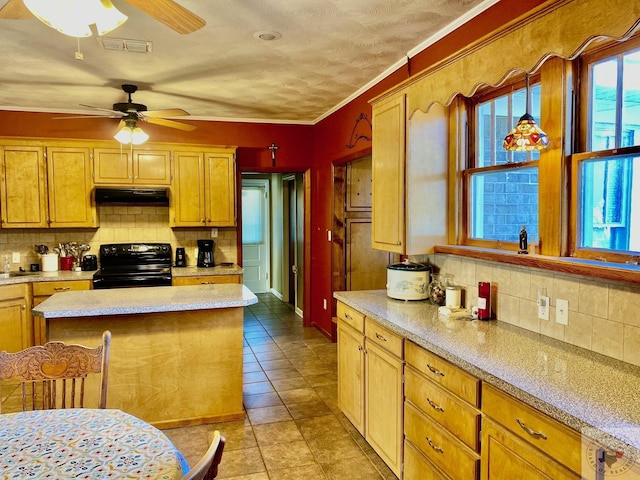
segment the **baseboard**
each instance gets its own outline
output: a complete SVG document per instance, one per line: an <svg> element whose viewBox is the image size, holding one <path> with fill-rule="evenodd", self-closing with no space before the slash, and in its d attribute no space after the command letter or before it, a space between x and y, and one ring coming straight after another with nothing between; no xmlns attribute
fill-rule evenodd
<svg viewBox="0 0 640 480"><path fill-rule="evenodd" d="M270 293L280 300L283 301L283 295L279 292L272 288L270 289Z"/></svg>

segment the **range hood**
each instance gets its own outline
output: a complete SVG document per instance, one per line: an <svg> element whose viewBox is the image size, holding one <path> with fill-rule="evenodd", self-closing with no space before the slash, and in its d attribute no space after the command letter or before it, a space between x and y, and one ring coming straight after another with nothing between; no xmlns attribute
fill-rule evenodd
<svg viewBox="0 0 640 480"><path fill-rule="evenodd" d="M117 204L140 205L169 205L168 190L165 188L146 188L124 187L96 187L95 192L95 198L96 204Z"/></svg>

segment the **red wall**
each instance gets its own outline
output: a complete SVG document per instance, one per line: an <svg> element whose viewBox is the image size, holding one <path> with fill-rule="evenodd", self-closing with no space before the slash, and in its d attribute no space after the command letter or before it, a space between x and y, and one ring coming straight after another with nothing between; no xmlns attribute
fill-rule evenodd
<svg viewBox="0 0 640 480"><path fill-rule="evenodd" d="M347 148L352 130L359 115L363 112L371 120L370 99L426 68L503 25L545 2L541 0L518 1L502 0L495 5L412 59L409 66L399 70L339 110L313 126L283 125L263 123L213 122L199 121L193 123L198 128L189 133L145 124L144 129L156 142L167 142L238 146L238 168L242 171L267 172L301 172L311 168L311 238L307 240L311 249L311 285L305 287L309 289L311 301L309 322L330 334L332 311L332 273L331 244L327 238L327 231L332 228L333 199L332 194L333 166L356 158L370 151L371 143L360 139L354 148ZM60 115L0 111L0 136L94 139L111 139L114 132L114 119L51 120ZM275 168L271 163L271 153L267 148L273 141L279 146ZM358 132L367 134L367 126L360 122ZM322 307L325 298L330 307L326 310Z"/></svg>

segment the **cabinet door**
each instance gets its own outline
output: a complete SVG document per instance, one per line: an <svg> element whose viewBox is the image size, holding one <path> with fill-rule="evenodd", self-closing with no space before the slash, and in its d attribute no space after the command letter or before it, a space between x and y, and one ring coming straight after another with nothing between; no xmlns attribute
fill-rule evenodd
<svg viewBox="0 0 640 480"><path fill-rule="evenodd" d="M5 350L9 352L15 352L33 345L32 332L27 322L26 301L25 297L11 300L0 301L0 351Z"/></svg>
<svg viewBox="0 0 640 480"><path fill-rule="evenodd" d="M130 150L124 147L121 149L114 149L98 148L94 149L94 184L131 184L133 177L132 164L130 156Z"/></svg>
<svg viewBox="0 0 640 480"><path fill-rule="evenodd" d="M403 434L403 396L402 385L403 363L400 359L388 353L367 338L365 342L366 349L365 362L365 425L366 439L394 473L399 477L401 476Z"/></svg>
<svg viewBox="0 0 640 480"><path fill-rule="evenodd" d="M0 175L2 228L41 228L47 226L47 201L45 173L44 151L42 147L20 146L7 146L2 148Z"/></svg>
<svg viewBox="0 0 640 480"><path fill-rule="evenodd" d="M372 183L372 246L376 249L397 253L405 253L405 149L406 141L405 96L401 95L373 105Z"/></svg>
<svg viewBox="0 0 640 480"><path fill-rule="evenodd" d="M171 181L171 172L170 165L171 155L169 151L138 151L134 150L133 155L133 184L149 185L170 185Z"/></svg>
<svg viewBox="0 0 640 480"><path fill-rule="evenodd" d="M511 480L515 479L524 480L577 480L581 477L574 474L535 448L520 439L507 430L485 417L483 421L482 432L482 461L481 480Z"/></svg>
<svg viewBox="0 0 640 480"><path fill-rule="evenodd" d="M360 433L364 435L364 336L339 319L337 331L338 339L337 351L338 371L338 406Z"/></svg>
<svg viewBox="0 0 640 480"><path fill-rule="evenodd" d="M210 226L236 226L235 204L236 194L235 159L235 155L228 153L205 153L205 162L206 224Z"/></svg>
<svg viewBox="0 0 640 480"><path fill-rule="evenodd" d="M90 161L90 152L88 148L48 147L47 152L47 161L50 227L96 227L97 221L95 203L92 198L92 183Z"/></svg>
<svg viewBox="0 0 640 480"><path fill-rule="evenodd" d="M185 152L175 151L174 156L174 180L171 192L170 211L170 226L188 227L205 225L205 192L204 169L204 155L200 152Z"/></svg>

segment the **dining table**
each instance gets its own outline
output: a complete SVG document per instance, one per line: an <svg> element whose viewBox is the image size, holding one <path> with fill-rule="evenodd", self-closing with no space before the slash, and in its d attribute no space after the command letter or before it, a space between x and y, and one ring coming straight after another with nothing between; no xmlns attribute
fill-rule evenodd
<svg viewBox="0 0 640 480"><path fill-rule="evenodd" d="M68 478L87 479L129 478L179 480L188 467L182 455L162 431L134 416L116 409L100 409L74 408L54 410L40 410L0 414L0 479L64 479Z"/></svg>

